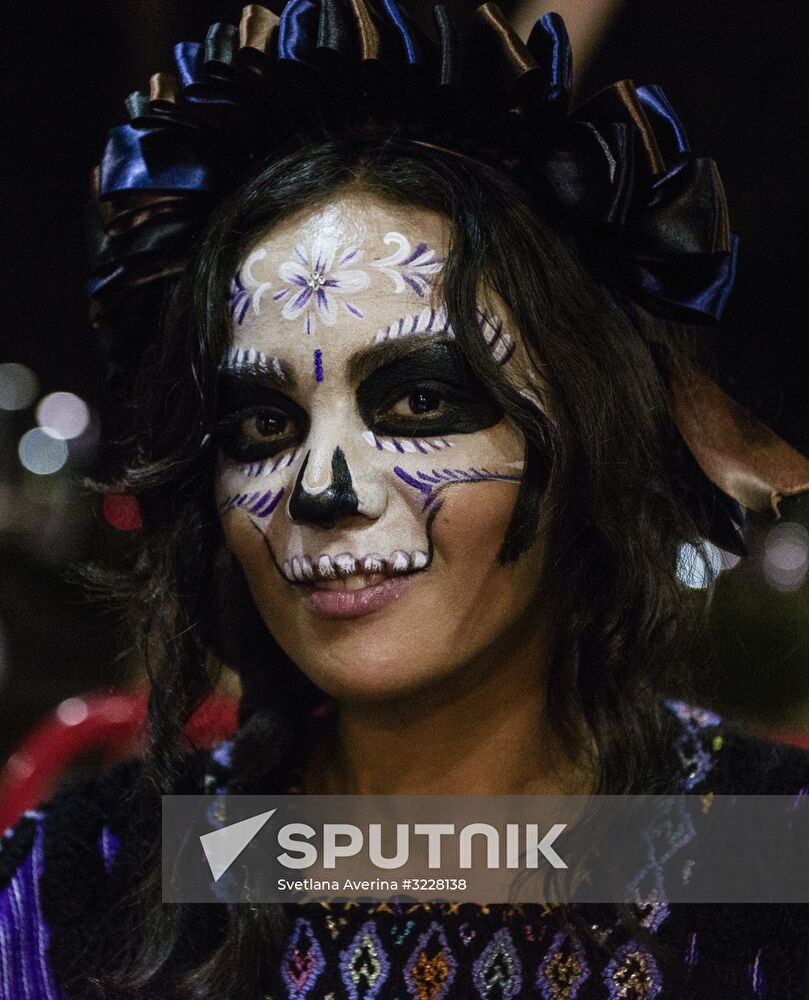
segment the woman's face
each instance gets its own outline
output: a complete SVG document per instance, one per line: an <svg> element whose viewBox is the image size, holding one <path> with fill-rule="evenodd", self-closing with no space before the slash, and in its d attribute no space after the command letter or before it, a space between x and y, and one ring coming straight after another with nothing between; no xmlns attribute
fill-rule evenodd
<svg viewBox="0 0 809 1000"><path fill-rule="evenodd" d="M496 560L515 504L524 458L524 437L485 395L454 340L442 308L441 273L450 234L445 218L423 210L397 206L360 193L342 193L316 209L289 218L252 246L234 277L231 296L232 344L222 366L217 502L227 544L241 563L257 606L274 638L315 684L337 700L392 699L417 692L446 679L485 654L510 648L538 613L532 608L542 564L539 545L506 567ZM480 304L480 331L499 363L515 365L523 352L504 308Z"/></svg>

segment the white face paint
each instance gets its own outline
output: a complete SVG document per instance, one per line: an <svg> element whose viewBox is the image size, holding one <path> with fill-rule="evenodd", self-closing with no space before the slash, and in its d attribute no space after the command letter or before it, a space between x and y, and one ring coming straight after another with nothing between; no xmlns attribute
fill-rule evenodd
<svg viewBox="0 0 809 1000"><path fill-rule="evenodd" d="M234 279L231 300L234 340L224 361L217 502L228 542L240 560L266 624L296 662L326 689L345 683L345 671L360 661L376 674L406 650L432 617L443 635L433 634L433 646L439 650L460 632L488 584L495 607L500 599L520 609L513 586L531 587L525 557L509 569L495 560L515 502L524 460L524 437L495 406L473 375L450 331L441 301L440 278L448 241L447 221L428 212L395 207L358 194L342 194L319 209L290 218L250 250ZM481 306L480 332L499 364L513 364L520 346L504 315ZM458 620L446 620L446 609L456 606ZM466 603L458 590L470 587Z"/></svg>

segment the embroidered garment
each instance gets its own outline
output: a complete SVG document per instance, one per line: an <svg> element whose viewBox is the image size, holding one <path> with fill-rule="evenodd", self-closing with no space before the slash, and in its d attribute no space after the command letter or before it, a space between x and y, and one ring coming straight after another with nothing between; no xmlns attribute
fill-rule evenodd
<svg viewBox="0 0 809 1000"><path fill-rule="evenodd" d="M809 988L809 906L739 906L669 904L651 876L653 868L639 875L636 912L643 934L629 932L612 906L587 907L587 934L558 922L552 908L535 905L309 903L289 906L290 934L272 989L254 1000L515 1000L529 997L544 1000L808 1000ZM134 761L77 790L67 790L39 810L27 813L0 843L0 1000L69 1000L88 970L81 960L101 949L100 941L115 919L104 919L123 894L114 879L124 866L120 844L130 819L113 815L121 791L135 780L138 765ZM753 738L738 726L724 724L713 712L672 701L666 703L678 726L673 750L678 788L692 794L809 794L809 752ZM204 757L203 788L209 792L226 790L230 744L224 743ZM673 959L656 957L650 939L662 945Z"/></svg>

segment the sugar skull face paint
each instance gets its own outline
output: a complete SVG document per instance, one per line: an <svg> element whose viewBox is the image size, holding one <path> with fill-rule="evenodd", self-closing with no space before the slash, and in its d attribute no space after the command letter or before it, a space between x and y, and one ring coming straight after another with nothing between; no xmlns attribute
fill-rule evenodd
<svg viewBox="0 0 809 1000"><path fill-rule="evenodd" d="M256 603L274 637L306 674L333 697L388 697L440 679L497 641L506 641L537 590L542 555L535 549L505 567L496 560L516 499L524 458L524 437L479 384L449 327L441 301L441 268L450 242L448 222L433 213L394 206L359 194L343 193L319 208L289 218L251 248L237 274L245 293L231 309L233 340L221 368L217 502L227 543L241 562ZM481 305L480 332L501 364L509 363L519 343L503 312Z"/></svg>

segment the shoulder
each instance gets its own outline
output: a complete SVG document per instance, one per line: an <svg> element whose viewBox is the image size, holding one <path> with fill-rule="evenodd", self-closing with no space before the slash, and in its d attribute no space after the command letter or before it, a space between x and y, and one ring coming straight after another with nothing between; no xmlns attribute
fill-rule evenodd
<svg viewBox="0 0 809 1000"><path fill-rule="evenodd" d="M28 811L0 837L0 892L4 891L15 874L39 846L46 854L49 862L54 855L60 855L69 863L75 861L81 868L96 862L107 868L112 865L125 832L139 826L139 809L145 794L145 771L142 759L132 759L94 777L71 780L58 790L51 799ZM179 776L186 792L199 794L221 792L226 781L230 759L231 741L224 741L215 747L188 754L182 759Z"/></svg>
<svg viewBox="0 0 809 1000"><path fill-rule="evenodd" d="M12 829L5 831L0 842L0 996L6 1000L63 1000L53 979L47 958L50 941L49 929L43 917L40 884L44 863L44 811L40 809L27 811Z"/></svg>
<svg viewBox="0 0 809 1000"><path fill-rule="evenodd" d="M148 806L144 797L144 769L141 760L131 760L93 778L70 781L48 801L24 814L0 839L0 997L4 1000L62 1000L61 987L69 986L76 956L95 951L100 942L99 928L124 897L142 868L150 843L160 835L160 805L153 795ZM194 792L215 791L220 783L225 746L186 757L185 764Z"/></svg>
<svg viewBox="0 0 809 1000"><path fill-rule="evenodd" d="M673 719L673 747L683 790L690 793L791 795L809 793L809 750L761 737L739 722L724 719L712 710L669 699L663 703Z"/></svg>

